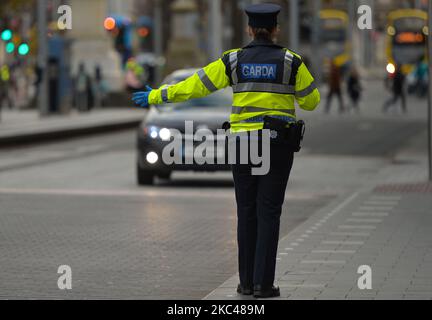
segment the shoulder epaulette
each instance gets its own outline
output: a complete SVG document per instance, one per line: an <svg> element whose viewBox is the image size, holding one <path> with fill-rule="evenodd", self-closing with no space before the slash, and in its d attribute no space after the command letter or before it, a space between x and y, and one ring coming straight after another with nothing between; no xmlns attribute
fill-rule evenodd
<svg viewBox="0 0 432 320"><path fill-rule="evenodd" d="M284 50L288 51L298 58L303 61L303 60L301 56L295 52L287 48L284 48Z"/></svg>
<svg viewBox="0 0 432 320"><path fill-rule="evenodd" d="M231 54L229 53L234 52L242 50L241 48L235 48L237 49L233 49L225 51L223 54L224 55Z"/></svg>

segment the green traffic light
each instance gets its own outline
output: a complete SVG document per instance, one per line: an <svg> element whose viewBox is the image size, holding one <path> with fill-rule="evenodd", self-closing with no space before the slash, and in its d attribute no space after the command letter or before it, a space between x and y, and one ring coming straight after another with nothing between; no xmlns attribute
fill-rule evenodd
<svg viewBox="0 0 432 320"><path fill-rule="evenodd" d="M30 49L27 43L23 43L18 47L18 51L19 55L23 55L23 56L28 54L30 50Z"/></svg>
<svg viewBox="0 0 432 320"><path fill-rule="evenodd" d="M15 49L15 45L11 42L10 42L6 44L6 52L9 53L13 53Z"/></svg>
<svg viewBox="0 0 432 320"><path fill-rule="evenodd" d="M13 35L11 30L8 29L4 30L1 34L1 38L3 41L7 41L11 40Z"/></svg>

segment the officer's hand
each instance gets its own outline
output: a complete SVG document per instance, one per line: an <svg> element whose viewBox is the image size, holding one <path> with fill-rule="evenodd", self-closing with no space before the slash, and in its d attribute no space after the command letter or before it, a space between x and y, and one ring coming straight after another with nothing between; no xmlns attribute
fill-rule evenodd
<svg viewBox="0 0 432 320"><path fill-rule="evenodd" d="M147 85L145 91L142 91L134 93L132 99L136 105L142 108L148 108L149 106L149 97L150 93L153 89L149 86Z"/></svg>

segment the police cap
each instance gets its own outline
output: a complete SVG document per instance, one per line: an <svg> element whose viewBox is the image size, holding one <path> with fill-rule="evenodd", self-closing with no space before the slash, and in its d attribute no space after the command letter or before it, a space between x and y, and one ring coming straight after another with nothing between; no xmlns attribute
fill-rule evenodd
<svg viewBox="0 0 432 320"><path fill-rule="evenodd" d="M249 26L256 28L273 28L277 26L277 17L282 8L278 5L274 4L265 3L263 4L257 4L248 6L245 10L249 18Z"/></svg>

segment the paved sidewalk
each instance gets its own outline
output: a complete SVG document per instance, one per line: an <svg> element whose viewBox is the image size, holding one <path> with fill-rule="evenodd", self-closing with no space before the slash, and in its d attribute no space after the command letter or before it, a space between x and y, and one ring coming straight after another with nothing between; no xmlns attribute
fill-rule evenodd
<svg viewBox="0 0 432 320"><path fill-rule="evenodd" d="M402 149L363 186L358 188L356 192L342 196L318 211L310 218L279 241L279 248L275 283L281 287L281 299L432 299L432 185L424 182L427 178L425 149L426 132L412 139L409 145ZM237 295L235 291L238 281L237 273L204 299L252 299ZM368 265L372 272L372 289L360 290L357 282L361 276L358 272L358 267ZM340 171L350 175L342 166Z"/></svg>
<svg viewBox="0 0 432 320"><path fill-rule="evenodd" d="M281 288L281 299L432 299L432 210L431 185L428 192L407 192L411 188L399 189L403 192L393 193L391 187L384 187L370 191L352 194L341 203L320 211L280 241L276 282ZM205 298L208 299L245 299L235 294L235 290L239 276L235 275ZM363 265L370 266L372 271L372 290L359 290L357 283L359 277L358 268Z"/></svg>
<svg viewBox="0 0 432 320"><path fill-rule="evenodd" d="M24 143L69 136L119 129L137 126L139 122L143 119L145 111L132 108L123 107L115 109L114 108L94 110L88 113L82 113L72 112L67 115L58 115L41 118L36 111L9 111L3 110L0 125L0 146L4 146L16 143Z"/></svg>

